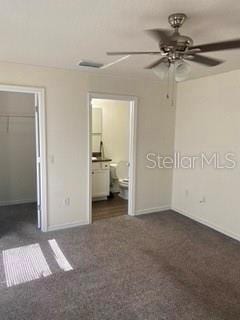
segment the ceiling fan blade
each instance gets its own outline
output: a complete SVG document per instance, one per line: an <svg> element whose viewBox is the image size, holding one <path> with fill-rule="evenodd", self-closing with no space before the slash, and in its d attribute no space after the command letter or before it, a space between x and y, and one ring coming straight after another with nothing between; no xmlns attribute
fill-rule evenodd
<svg viewBox="0 0 240 320"><path fill-rule="evenodd" d="M142 51L144 52L138 51L131 51L133 52L129 51L131 52L107 52L107 55L113 55L111 56L116 55L139 55L143 54L144 55L149 54L153 55L157 54L161 54L160 51Z"/></svg>
<svg viewBox="0 0 240 320"><path fill-rule="evenodd" d="M145 31L148 35L154 39L159 42L168 43L171 39L172 36L174 32L172 30L164 29L148 29L150 30L145 30Z"/></svg>
<svg viewBox="0 0 240 320"><path fill-rule="evenodd" d="M195 49L187 49L184 53L187 55L193 55L201 52L199 51L201 50L197 49L193 48Z"/></svg>
<svg viewBox="0 0 240 320"><path fill-rule="evenodd" d="M166 58L163 58L159 59L156 61L152 63L146 67L144 68L147 69L152 69L159 65L159 64L164 63L168 63L168 59Z"/></svg>
<svg viewBox="0 0 240 320"><path fill-rule="evenodd" d="M231 40L219 42L206 44L192 46L188 48L191 50L192 49L199 49L201 53L202 52L207 52L225 50L229 50L236 49L240 48L240 39L233 39L235 40Z"/></svg>
<svg viewBox="0 0 240 320"><path fill-rule="evenodd" d="M208 66L212 66L210 67L216 66L224 62L223 60L219 60L214 58L204 56L196 54L195 54L192 56L187 57L189 56L184 57L185 60L187 60L201 64Z"/></svg>
<svg viewBox="0 0 240 320"><path fill-rule="evenodd" d="M114 65L127 59L131 56L129 55L125 55L127 56L124 56L107 64L105 64L101 67L99 68L102 69L106 69Z"/></svg>

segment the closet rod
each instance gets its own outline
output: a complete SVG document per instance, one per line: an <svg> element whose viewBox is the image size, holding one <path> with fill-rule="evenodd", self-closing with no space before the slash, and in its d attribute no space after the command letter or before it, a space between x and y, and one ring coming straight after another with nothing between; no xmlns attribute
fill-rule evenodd
<svg viewBox="0 0 240 320"><path fill-rule="evenodd" d="M23 115L19 114L0 114L0 118L3 117L9 118L13 117L26 118L32 118L36 117L34 115L22 114Z"/></svg>

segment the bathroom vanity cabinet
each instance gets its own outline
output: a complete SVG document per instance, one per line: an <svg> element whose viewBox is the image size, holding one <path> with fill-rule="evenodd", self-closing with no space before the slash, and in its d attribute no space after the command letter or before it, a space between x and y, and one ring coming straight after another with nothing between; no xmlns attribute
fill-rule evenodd
<svg viewBox="0 0 240 320"><path fill-rule="evenodd" d="M110 166L108 161L100 161L98 162L93 162L92 165L92 196L93 200L101 200L105 199L109 196L110 190Z"/></svg>

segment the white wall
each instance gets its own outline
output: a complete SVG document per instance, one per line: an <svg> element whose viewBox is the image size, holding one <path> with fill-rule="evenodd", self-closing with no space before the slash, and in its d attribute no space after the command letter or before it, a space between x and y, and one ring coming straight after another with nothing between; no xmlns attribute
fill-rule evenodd
<svg viewBox="0 0 240 320"><path fill-rule="evenodd" d="M37 67L7 63L0 63L0 83L9 84L44 87L46 91L47 148L48 164L48 192L49 226L52 228L65 225L69 223L88 223L87 200L87 174L88 156L87 152L88 146L88 118L87 95L89 91L107 93L138 96L139 101L137 137L136 210L141 210L169 206L171 198L171 192L172 170L150 170L146 168L145 154L159 149L166 153L171 153L173 149L175 108L171 107L165 97L166 88L159 81L147 82L143 79L130 79L114 76L60 69ZM64 197L70 197L70 206L64 206Z"/></svg>
<svg viewBox="0 0 240 320"><path fill-rule="evenodd" d="M102 140L104 144L104 151L105 157L112 159L113 162L118 162L123 160L128 162L129 156L129 139L130 103L126 101L107 100L99 99L93 99L93 106L98 107L102 109Z"/></svg>
<svg viewBox="0 0 240 320"><path fill-rule="evenodd" d="M200 152L218 152L222 155L228 152L234 152L239 162L240 158L240 108L239 104L240 98L240 71L235 71L227 73L185 82L178 84L175 142L175 150L179 151L183 154L197 154ZM226 169L222 170L217 170L212 167L201 169L190 170L178 169L174 170L174 178L172 203L173 207L179 211L192 216L194 219L199 220L240 239L240 208L239 201L240 179L240 170L238 161L238 166L233 170ZM200 201L205 195L206 203L200 203Z"/></svg>
<svg viewBox="0 0 240 320"><path fill-rule="evenodd" d="M35 137L35 127L34 118L10 118L8 124L8 119L0 116L0 199L0 205L12 204L26 202L31 202L36 201L36 172ZM30 94L0 92L0 114L25 114L34 115L34 96Z"/></svg>

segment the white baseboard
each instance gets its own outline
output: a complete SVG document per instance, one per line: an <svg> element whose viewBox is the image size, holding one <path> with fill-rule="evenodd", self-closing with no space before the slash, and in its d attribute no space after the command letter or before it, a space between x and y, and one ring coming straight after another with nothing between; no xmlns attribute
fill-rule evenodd
<svg viewBox="0 0 240 320"><path fill-rule="evenodd" d="M16 205L21 204L34 203L38 201L35 199L24 199L22 200L18 200L4 201L0 201L0 206L5 206Z"/></svg>
<svg viewBox="0 0 240 320"><path fill-rule="evenodd" d="M62 230L64 229L73 228L85 225L87 225L90 223L87 221L77 221L75 222L69 223L56 225L50 226L48 226L47 231L47 232L52 231Z"/></svg>
<svg viewBox="0 0 240 320"><path fill-rule="evenodd" d="M138 210L135 212L135 216L141 215L143 214L147 214L151 213L160 212L168 210L172 209L171 208L169 205L166 205L158 207L144 209L140 210Z"/></svg>
<svg viewBox="0 0 240 320"><path fill-rule="evenodd" d="M200 223L221 233L236 240L240 241L240 235L234 233L223 228L204 219L198 218L190 214L186 211L178 208L172 207L171 209L176 212L189 218Z"/></svg>

